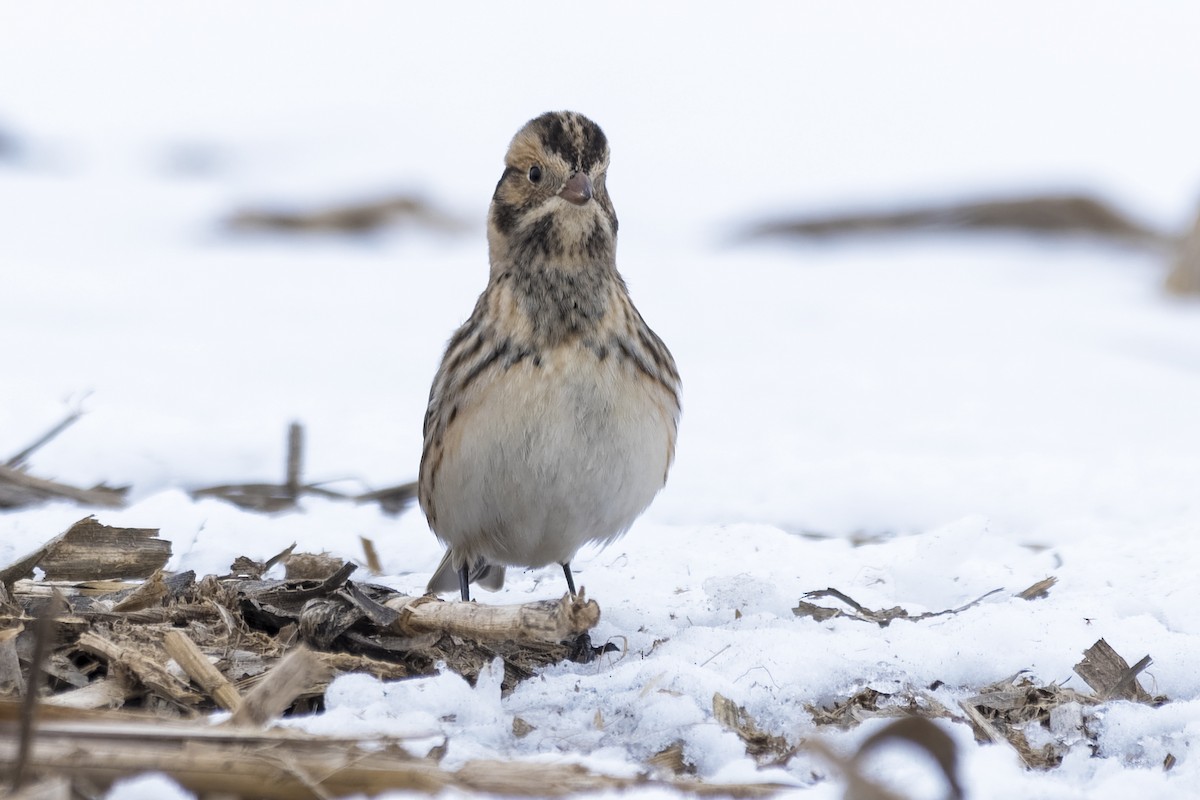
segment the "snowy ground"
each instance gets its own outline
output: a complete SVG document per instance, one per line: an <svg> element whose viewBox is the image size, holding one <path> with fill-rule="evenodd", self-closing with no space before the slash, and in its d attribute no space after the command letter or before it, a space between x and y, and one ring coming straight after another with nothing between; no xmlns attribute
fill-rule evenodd
<svg viewBox="0 0 1200 800"><path fill-rule="evenodd" d="M235 555L267 556L290 544L356 558L360 534L377 542L392 587L422 588L441 551L417 510L394 521L370 509L310 501L303 513L266 517L186 496L188 486L279 477L286 422L299 418L309 429L308 477L386 486L415 476L427 388L446 337L468 312L486 277L482 219L507 140L524 120L548 108L575 107L603 124L614 148L610 186L623 224L619 261L643 314L675 351L686 386L678 460L667 489L623 541L576 560L578 578L604 610L596 637L627 647L593 665L559 665L502 699L494 679L471 689L453 674L390 685L350 676L330 688L328 713L302 724L313 731L450 736L449 763L479 757L578 759L620 773L676 740L704 779L785 781L810 799L840 796L821 761L800 754L785 770L761 773L710 711L714 692L742 704L764 729L795 741L818 734L846 752L879 726L817 731L804 704L828 705L868 685L885 692L925 691L947 704L1019 671L1084 690L1070 669L1100 636L1128 658L1155 657L1142 682L1172 702L1158 709L1113 702L1095 715L1099 752L1080 741L1051 773L1027 773L1009 748L975 745L966 724L950 724L971 798L1200 797L1200 672L1195 577L1200 571L1200 306L1162 296L1163 263L1144 255L998 239L897 241L788 248L729 246L736 225L762 215L990 190L1075 186L1105 192L1156 223L1181 228L1194 212L1200 118L1188 105L1200 78L1192 37L1200 15L1175 4L1009 3L990 8L925 3L750 5L656 5L403 8L389 4L6 4L0 32L0 128L16 144L0 152L0 454L10 455L78 403L88 415L34 458L36 472L75 483L131 483L135 504L101 521L159 528L174 544L173 568L222 573ZM226 237L217 221L248 202L317 203L414 187L475 226L463 237L401 232L362 240ZM887 627L793 617L802 593L831 586L870 606L939 611L1006 588L963 614ZM0 515L0 563L55 535L89 510L57 505ZM558 596L560 574L517 571L494 603ZM917 797L939 796L921 764L893 758L883 771ZM1047 599L1027 603L1010 595L1051 574L1060 580ZM517 715L536 729L521 739L511 733Z"/></svg>

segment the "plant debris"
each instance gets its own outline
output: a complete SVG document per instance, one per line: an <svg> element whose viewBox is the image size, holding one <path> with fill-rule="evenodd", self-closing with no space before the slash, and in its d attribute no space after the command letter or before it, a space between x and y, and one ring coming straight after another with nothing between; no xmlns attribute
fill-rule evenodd
<svg viewBox="0 0 1200 800"><path fill-rule="evenodd" d="M747 755L755 759L759 766L785 766L799 749L791 744L784 737L768 734L761 730L747 711L719 693L713 695L713 713L719 725L735 733L745 743Z"/></svg>
<svg viewBox="0 0 1200 800"><path fill-rule="evenodd" d="M1138 682L1137 675L1153 662L1148 654L1132 667L1102 638L1084 653L1084 659L1074 666L1074 670L1096 693L1101 700L1117 697L1135 702L1159 705L1166 701L1164 697L1152 697Z"/></svg>
<svg viewBox="0 0 1200 800"><path fill-rule="evenodd" d="M506 692L543 666L572 657L586 660L596 654L587 632L599 622L599 606L582 595L506 607L442 602L432 597L408 597L383 587L352 582L356 565L287 550L264 562L242 557L225 577L162 573L171 548L154 530L109 528L89 516L41 548L0 571L5 588L0 596L0 679L17 687L28 683L28 677L6 675L7 648L27 666L34 638L30 623L60 593L66 610L54 615L57 640L44 665L52 687L47 703L68 695L64 703L77 707L142 708L185 718L219 709L238 711L254 697L243 693L268 682L301 645L309 649L312 665L290 681L284 708L321 696L331 674L362 670L385 679L432 674L440 661L473 682L480 670L498 657L504 661ZM314 577L271 580L261 577L274 562L324 566ZM27 580L35 566L45 570L46 580ZM132 576L147 578L137 584L123 580ZM90 572L90 580L78 581L82 572ZM108 557L123 549L125 559Z"/></svg>
<svg viewBox="0 0 1200 800"><path fill-rule="evenodd" d="M1029 768L1046 769L1058 766L1071 746L1080 742L1094 743L1094 734L1088 729L1085 709L1099 705L1118 697L1155 706L1166 703L1168 698L1151 696L1136 680L1136 675L1152 661L1147 655L1132 668L1101 638L1085 652L1085 657L1073 670L1093 688L1094 694L1082 693L1053 683L1040 687L1027 677L1015 676L985 688L978 694L961 702L960 706L975 729L978 741L1008 742Z"/></svg>
<svg viewBox="0 0 1200 800"><path fill-rule="evenodd" d="M873 623L886 628L893 621L899 619L915 622L935 617L960 613L978 604L988 597L1004 590L995 589L958 608L934 612L926 612L914 615L899 606L888 609L876 610L868 609L844 593L834 588L805 593L804 597L810 599L820 599L826 597L833 597L851 607L854 611L850 612L841 609L821 606L801 600L792 610L797 617L810 617L819 622L838 617L845 617L859 621Z"/></svg>
<svg viewBox="0 0 1200 800"><path fill-rule="evenodd" d="M1070 747L1080 744L1096 747L1096 735L1088 726L1090 710L1114 699L1125 699L1154 706L1167 702L1167 697L1150 695L1138 683L1135 676L1152 661L1147 655L1131 668L1102 638L1089 648L1075 670L1095 692L1086 694L1054 683L1040 685L1027 676L1015 675L987 686L958 703L962 716L943 705L929 692L902 691L893 695L868 686L826 708L805 705L815 724L850 728L866 720L887 717L947 718L972 725L977 741L1009 744L1030 769L1048 769L1058 766Z"/></svg>
<svg viewBox="0 0 1200 800"><path fill-rule="evenodd" d="M448 770L434 756L416 757L407 751L402 738L311 736L289 729L263 729L229 724L213 726L203 721L164 720L142 714L43 707L39 713L36 748L28 756L28 772L39 778L38 787L66 779L79 785L106 788L118 779L145 772L162 772L196 795L277 800L312 800L404 790L428 795L471 792L510 796L555 797L649 787L700 796L751 798L774 795L786 787L773 783L709 784L691 777L652 777L648 775L606 775L578 765L474 760ZM19 704L0 701L0 759L9 761L20 720Z"/></svg>

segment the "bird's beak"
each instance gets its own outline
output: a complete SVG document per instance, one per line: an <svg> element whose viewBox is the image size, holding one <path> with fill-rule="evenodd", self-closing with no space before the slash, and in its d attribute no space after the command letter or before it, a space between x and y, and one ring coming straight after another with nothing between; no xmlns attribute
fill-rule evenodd
<svg viewBox="0 0 1200 800"><path fill-rule="evenodd" d="M583 172L575 172L568 180L560 192L559 196L575 205L581 206L587 203L593 196L593 185L589 176Z"/></svg>

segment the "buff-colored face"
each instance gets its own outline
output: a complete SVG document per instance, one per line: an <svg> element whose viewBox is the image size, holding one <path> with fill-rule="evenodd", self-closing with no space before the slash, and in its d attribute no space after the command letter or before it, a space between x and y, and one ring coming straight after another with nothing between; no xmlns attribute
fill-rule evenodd
<svg viewBox="0 0 1200 800"><path fill-rule="evenodd" d="M574 112L549 112L527 123L514 137L505 159L506 168L496 188L489 216L489 240L493 262L543 260L565 266L590 261L610 261L614 258L617 221L605 184L610 152L603 130L587 118Z"/></svg>

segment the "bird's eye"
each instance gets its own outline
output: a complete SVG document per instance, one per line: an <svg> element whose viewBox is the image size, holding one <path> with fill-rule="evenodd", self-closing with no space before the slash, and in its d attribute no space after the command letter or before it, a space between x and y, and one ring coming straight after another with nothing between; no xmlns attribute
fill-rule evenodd
<svg viewBox="0 0 1200 800"><path fill-rule="evenodd" d="M539 165L535 165L531 166L528 173L529 180L533 183L539 183L542 177L542 171Z"/></svg>

